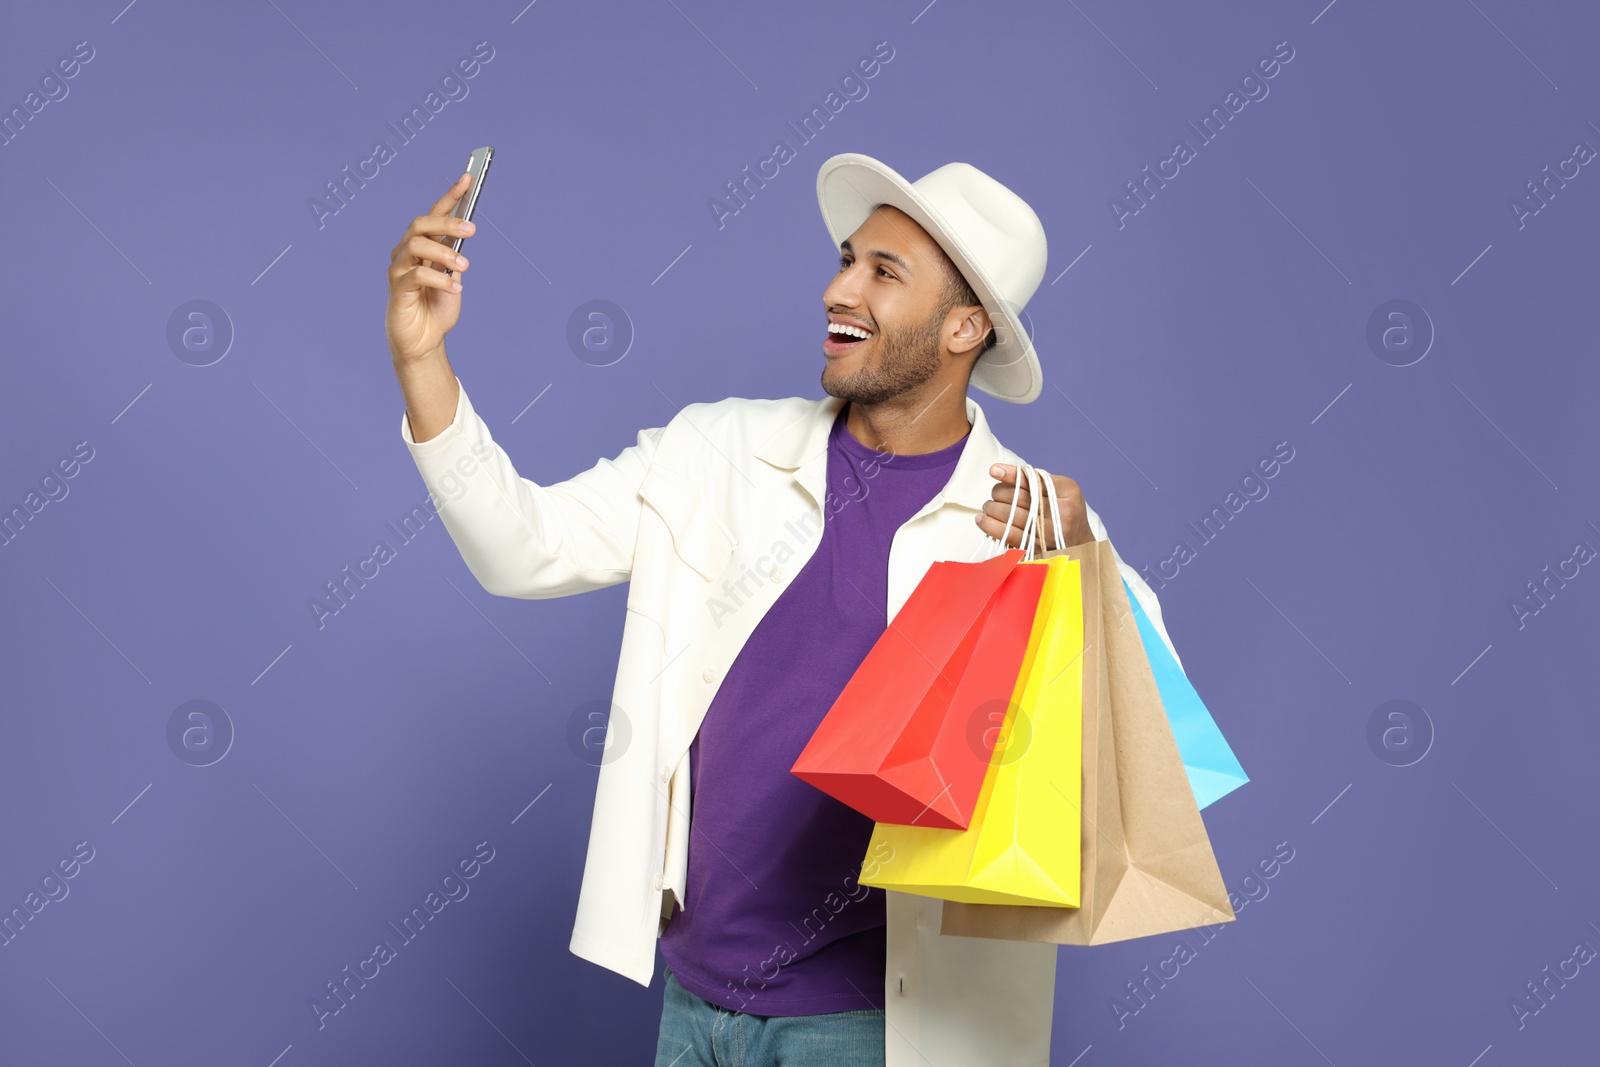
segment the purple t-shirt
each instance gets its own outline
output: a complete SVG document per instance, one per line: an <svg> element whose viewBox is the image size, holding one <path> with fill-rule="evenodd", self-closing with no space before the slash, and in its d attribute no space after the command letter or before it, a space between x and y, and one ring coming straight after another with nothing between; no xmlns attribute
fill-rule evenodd
<svg viewBox="0 0 1600 1067"><path fill-rule="evenodd" d="M660 939L661 952L681 985L707 1001L751 1014L797 1016L884 1006L885 938L884 891L857 882L874 821L790 773L790 769L816 728L887 625L887 573L890 543L898 528L947 484L968 437L936 452L912 455L879 452L860 443L846 430L847 403L830 429L823 531L815 552L754 629L717 691L690 748L692 792L685 909L672 917Z"/></svg>

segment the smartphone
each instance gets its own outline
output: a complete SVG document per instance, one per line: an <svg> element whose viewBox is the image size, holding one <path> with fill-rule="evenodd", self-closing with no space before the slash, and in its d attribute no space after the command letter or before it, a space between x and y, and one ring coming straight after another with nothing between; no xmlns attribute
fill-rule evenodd
<svg viewBox="0 0 1600 1067"><path fill-rule="evenodd" d="M483 146L472 151L466 169L471 178L468 190L460 199L451 214L453 218L467 221L471 220L494 154L493 146ZM459 253L465 238L457 235L449 243L453 252ZM445 272L447 276L454 273L446 267Z"/></svg>

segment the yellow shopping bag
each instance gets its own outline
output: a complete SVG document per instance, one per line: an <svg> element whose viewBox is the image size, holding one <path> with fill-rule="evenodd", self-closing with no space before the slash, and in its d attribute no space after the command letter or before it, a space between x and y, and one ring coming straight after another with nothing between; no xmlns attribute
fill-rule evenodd
<svg viewBox="0 0 1600 1067"><path fill-rule="evenodd" d="M968 903L1011 904L1077 907L1080 901L1080 864L1084 631L1080 561L1065 555L1017 564L1048 567L1023 663L969 826L965 830L877 822L868 847L874 873L869 877L864 863L861 884Z"/></svg>

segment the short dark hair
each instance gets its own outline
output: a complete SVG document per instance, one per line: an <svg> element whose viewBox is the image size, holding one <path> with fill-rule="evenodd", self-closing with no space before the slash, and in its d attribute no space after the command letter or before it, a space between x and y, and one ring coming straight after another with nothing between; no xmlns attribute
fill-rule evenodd
<svg viewBox="0 0 1600 1067"><path fill-rule="evenodd" d="M977 305L982 307L982 302L962 273L946 254L944 258L945 279L938 313L941 318L955 308ZM991 318L991 324L980 354L995 345L998 338Z"/></svg>

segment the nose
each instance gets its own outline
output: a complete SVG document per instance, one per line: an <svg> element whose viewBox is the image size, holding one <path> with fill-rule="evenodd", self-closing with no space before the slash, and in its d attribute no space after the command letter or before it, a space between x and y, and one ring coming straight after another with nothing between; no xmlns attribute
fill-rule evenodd
<svg viewBox="0 0 1600 1067"><path fill-rule="evenodd" d="M849 268L839 271L825 288L823 296L825 309L830 310L842 308L858 308L860 304L854 264Z"/></svg>

